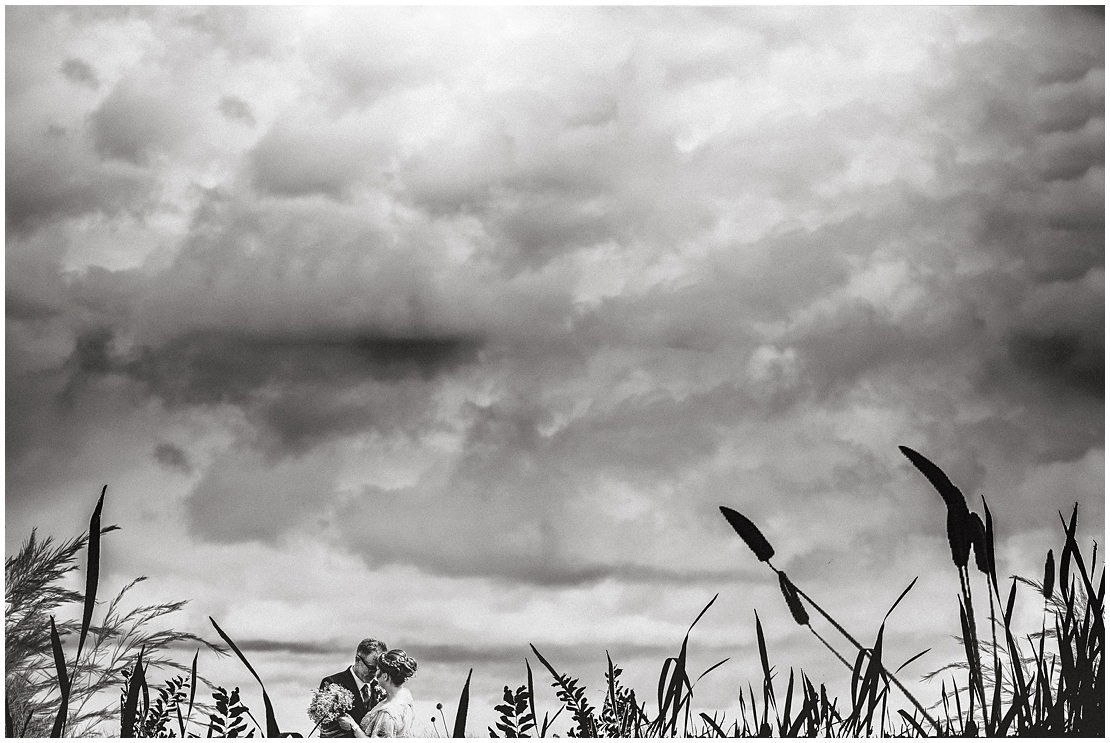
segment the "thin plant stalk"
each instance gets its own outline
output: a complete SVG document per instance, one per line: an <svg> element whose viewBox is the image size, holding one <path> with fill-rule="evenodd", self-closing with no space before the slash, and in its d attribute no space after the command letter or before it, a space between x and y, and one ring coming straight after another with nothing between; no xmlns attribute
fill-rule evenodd
<svg viewBox="0 0 1110 743"><path fill-rule="evenodd" d="M888 681L894 684L930 723L938 732L942 731L940 724L932 717L924 707L894 675L879 663L878 669ZM870 651L862 645L811 598L795 585L795 589L800 597L804 599L836 629L861 652L866 653L870 658ZM778 571L772 565L772 569Z"/></svg>

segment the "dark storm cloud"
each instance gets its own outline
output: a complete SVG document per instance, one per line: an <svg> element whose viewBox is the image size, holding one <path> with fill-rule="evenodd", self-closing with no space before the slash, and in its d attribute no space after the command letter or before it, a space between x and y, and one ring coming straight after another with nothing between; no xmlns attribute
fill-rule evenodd
<svg viewBox="0 0 1110 743"><path fill-rule="evenodd" d="M255 126L256 122L250 107L246 102L239 98L234 96L226 96L221 99L218 107L221 114L233 121L238 121L252 127Z"/></svg>
<svg viewBox="0 0 1110 743"><path fill-rule="evenodd" d="M417 337L345 336L283 337L240 335L232 333L195 333L158 347L144 346L128 355L117 351L113 330L100 326L77 335L73 351L54 378L68 380L55 401L60 404L72 403L79 394L94 394L97 381L111 374L131 380L146 394L158 399L171 409L192 406L232 405L241 407L262 432L265 446L275 452L304 452L323 441L376 428L389 430L407 424L427 400L417 389L401 383L411 379L423 384L462 365L473 363L481 344L475 339L463 337ZM10 451L17 452L26 445L20 425L9 426ZM29 378L21 381L9 374L10 384L33 384ZM9 418L9 424L18 423L19 414ZM354 398L344 392L362 390ZM162 464L173 463L159 455Z"/></svg>
<svg viewBox="0 0 1110 743"><path fill-rule="evenodd" d="M170 107L165 99L136 89L133 85L126 81L117 85L96 111L91 114L90 128L96 152L106 160L122 160L138 166L146 166L150 157L176 142L180 137L183 127L177 111Z"/></svg>
<svg viewBox="0 0 1110 743"><path fill-rule="evenodd" d="M465 338L354 336L329 338L323 334L310 337L273 337L215 333L196 333L173 341L160 348L143 347L138 359L127 364L123 370L171 405L242 403L255 391L274 383L347 385L366 380L397 381L411 377L428 378L473 360L479 346L476 340Z"/></svg>
<svg viewBox="0 0 1110 743"><path fill-rule="evenodd" d="M510 645L489 645L433 644L405 642L400 644L406 652L419 662L440 663L519 663L527 658L534 660L527 647L522 644ZM595 662L608 651L616 664L635 659L658 658L675 652L674 644L621 642L602 644L590 642L581 644L549 643L539 648L546 658L557 664Z"/></svg>
<svg viewBox="0 0 1110 743"><path fill-rule="evenodd" d="M1008 357L1019 369L1043 380L1050 390L1072 391L1098 399L1103 399L1105 379L1104 372L1104 348L1102 333L1094 337L1085 337L1072 333L1061 333L1050 335L1041 335L1025 332L1016 332L1008 339L1007 346Z"/></svg>
<svg viewBox="0 0 1110 743"><path fill-rule="evenodd" d="M187 474L192 472L192 468L189 462L188 457L185 451L176 445L169 443L160 443L155 446L153 454L156 461L161 465L169 469L183 472Z"/></svg>
<svg viewBox="0 0 1110 743"><path fill-rule="evenodd" d="M484 644L434 644L401 640L388 643L389 647L400 647L420 663L518 663L531 655L527 648L517 644L496 645ZM608 650L616 662L642 658L655 658L674 652L673 645L646 643L618 642L601 646L594 643L582 644L548 644L540 649L546 656L563 663L594 662ZM354 648L338 643L320 643L257 639L239 639L235 644L243 651L261 653L289 653L297 655L318 656L349 655Z"/></svg>
<svg viewBox="0 0 1110 743"><path fill-rule="evenodd" d="M78 84L87 86L95 90L99 87L99 82L97 76L93 67L83 60L75 58L70 58L65 61L61 69L64 76L71 81Z"/></svg>
<svg viewBox="0 0 1110 743"><path fill-rule="evenodd" d="M276 652L291 653L301 655L331 655L341 653L349 653L351 648L343 647L337 644L331 644L304 642L279 641L264 639L252 639L244 638L236 641L236 646L244 651L261 653Z"/></svg>
<svg viewBox="0 0 1110 743"><path fill-rule="evenodd" d="M96 164L85 159L70 156L71 143L63 142L61 146L49 139L45 130L38 141L32 139L9 143L7 147L6 192L6 221L8 229L19 235L56 220L98 213L110 218L129 213L138 215L148 211L153 201L150 190L154 182L151 174L130 168Z"/></svg>

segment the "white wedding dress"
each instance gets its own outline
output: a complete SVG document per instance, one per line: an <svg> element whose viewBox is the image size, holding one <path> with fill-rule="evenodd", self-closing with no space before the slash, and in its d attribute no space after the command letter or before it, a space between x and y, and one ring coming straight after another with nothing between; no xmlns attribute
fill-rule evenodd
<svg viewBox="0 0 1110 743"><path fill-rule="evenodd" d="M383 701L370 710L364 717L360 726L367 737L410 737L415 719L415 712L413 698L410 692L402 686L392 700Z"/></svg>

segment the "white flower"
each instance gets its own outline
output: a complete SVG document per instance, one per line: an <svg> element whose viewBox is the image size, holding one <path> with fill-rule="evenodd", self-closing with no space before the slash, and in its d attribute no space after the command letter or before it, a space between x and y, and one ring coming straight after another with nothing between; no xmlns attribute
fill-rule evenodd
<svg viewBox="0 0 1110 743"><path fill-rule="evenodd" d="M353 694L348 690L336 684L330 684L323 688L315 691L307 711L310 718L318 725L335 722L340 716L352 709L354 702Z"/></svg>

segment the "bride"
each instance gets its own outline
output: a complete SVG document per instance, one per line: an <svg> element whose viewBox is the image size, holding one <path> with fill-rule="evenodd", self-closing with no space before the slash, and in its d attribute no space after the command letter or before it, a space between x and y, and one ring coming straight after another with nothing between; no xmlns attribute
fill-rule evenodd
<svg viewBox="0 0 1110 743"><path fill-rule="evenodd" d="M338 721L340 726L353 732L355 737L410 737L415 716L412 694L402 686L417 671L417 663L402 650L394 649L380 655L377 664L376 680L385 693L385 699L370 710L361 721L361 726L349 715L343 715Z"/></svg>

